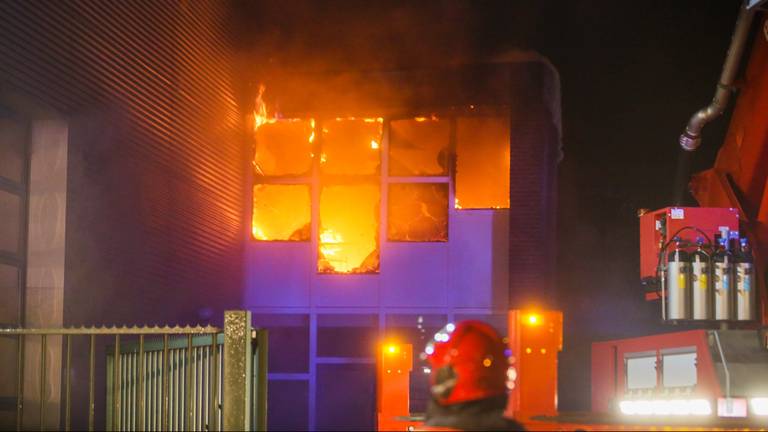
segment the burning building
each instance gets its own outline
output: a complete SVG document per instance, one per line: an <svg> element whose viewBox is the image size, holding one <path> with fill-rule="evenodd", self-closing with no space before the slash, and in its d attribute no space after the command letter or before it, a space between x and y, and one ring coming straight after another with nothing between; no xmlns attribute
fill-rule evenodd
<svg viewBox="0 0 768 432"><path fill-rule="evenodd" d="M505 333L507 309L553 299L555 177L560 153L559 84L556 70L543 58L526 52L490 62L423 68L306 74L289 70L257 77L237 73L228 19L231 5L223 2L137 3L56 2L42 7L28 2L0 3L0 107L2 114L0 180L0 288L5 301L0 323L9 326L50 327L67 325L213 321L224 308L246 308L253 312L255 325L270 329L269 418L271 428L310 429L372 429L376 407L374 351L382 338L395 338L420 350L428 337L449 322L469 318L487 320ZM0 420L13 423L15 377L7 373L0 382ZM412 411L424 410L426 369L413 370ZM50 399L44 403L58 413L61 363L53 362L50 377ZM3 362L12 362L18 346L0 340ZM24 387L37 388L40 377L24 376ZM62 346L50 343L49 358L60 358ZM59 416L46 417L54 428Z"/></svg>
<svg viewBox="0 0 768 432"><path fill-rule="evenodd" d="M469 318L487 320L505 334L507 310L512 305L527 305L552 293L554 174L560 154L557 74L540 56L518 54L509 61L434 69L309 76L283 71L260 87L253 112L254 145L251 237L247 240L243 305L254 312L258 324L271 330L270 389L270 422L275 426L300 429L374 428L375 424L375 348L383 338L411 344L418 350L446 323ZM411 412L423 411L426 403L428 370L417 365L412 373Z"/></svg>

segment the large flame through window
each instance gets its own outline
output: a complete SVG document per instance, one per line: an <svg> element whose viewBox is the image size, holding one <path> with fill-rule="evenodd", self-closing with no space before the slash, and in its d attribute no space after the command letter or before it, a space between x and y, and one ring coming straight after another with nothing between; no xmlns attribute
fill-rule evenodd
<svg viewBox="0 0 768 432"><path fill-rule="evenodd" d="M311 225L309 186L305 185L276 185L258 184L253 187L253 204L252 235L256 240L306 241L310 239Z"/></svg>
<svg viewBox="0 0 768 432"><path fill-rule="evenodd" d="M359 184L357 185L341 185L327 186L322 189L320 200L320 221L318 271L322 273L368 273L377 272L379 268L378 231L379 209L379 186L375 184Z"/></svg>

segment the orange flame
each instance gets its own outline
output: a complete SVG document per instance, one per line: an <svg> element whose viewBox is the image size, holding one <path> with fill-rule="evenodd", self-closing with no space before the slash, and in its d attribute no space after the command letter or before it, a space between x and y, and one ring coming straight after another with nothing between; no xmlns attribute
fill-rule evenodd
<svg viewBox="0 0 768 432"><path fill-rule="evenodd" d="M424 122L428 120L433 121L439 121L439 118L434 114L430 114L430 116L429 117L423 116L414 117L414 120L417 122Z"/></svg>
<svg viewBox="0 0 768 432"><path fill-rule="evenodd" d="M363 118L356 117L352 116L354 117L336 117L335 119L336 121L355 120L362 120L366 123L372 123L374 122L383 123L383 117L368 117L370 118L362 117Z"/></svg>
<svg viewBox="0 0 768 432"><path fill-rule="evenodd" d="M266 86L260 83L257 97L254 106L253 114L254 118L254 123L253 130L256 131L260 127L265 124L269 123L273 123L277 120L274 118L270 119L268 116L267 108L263 98L264 93L266 89Z"/></svg>
<svg viewBox="0 0 768 432"><path fill-rule="evenodd" d="M254 237L255 238L259 240L269 240L268 236L267 236L261 228L261 227L255 225L255 223L252 227L252 233Z"/></svg>
<svg viewBox="0 0 768 432"><path fill-rule="evenodd" d="M331 229L325 229L320 235L320 249L323 255L327 257L335 257L341 249L339 245L343 243L343 237L338 233ZM344 271L342 270L337 268L337 270Z"/></svg>

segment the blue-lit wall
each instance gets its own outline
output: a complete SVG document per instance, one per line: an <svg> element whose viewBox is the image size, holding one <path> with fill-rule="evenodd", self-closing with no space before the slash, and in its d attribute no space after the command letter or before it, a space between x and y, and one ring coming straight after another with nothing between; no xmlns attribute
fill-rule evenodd
<svg viewBox="0 0 768 432"><path fill-rule="evenodd" d="M509 251L508 210L449 210L449 242L418 243L382 241L380 274L317 274L312 252L313 244L309 242L249 242L247 249L247 286L243 305L253 311L303 308L307 309L343 307L392 309L413 308L446 312L455 309L506 309L508 304L508 259Z"/></svg>
<svg viewBox="0 0 768 432"><path fill-rule="evenodd" d="M273 428L366 429L374 426L375 402L375 366L372 360L377 339L391 336L414 345L417 355L435 331L447 323L470 316L490 320L502 333L506 329L504 312L508 305L508 210L449 210L449 241L445 243L424 243L382 242L380 273L374 275L316 274L311 243L269 242L250 242L247 249L247 286L244 303L255 315L256 324L270 329L270 424ZM414 410L424 409L426 378L417 359L413 375ZM290 401L290 409L276 401Z"/></svg>

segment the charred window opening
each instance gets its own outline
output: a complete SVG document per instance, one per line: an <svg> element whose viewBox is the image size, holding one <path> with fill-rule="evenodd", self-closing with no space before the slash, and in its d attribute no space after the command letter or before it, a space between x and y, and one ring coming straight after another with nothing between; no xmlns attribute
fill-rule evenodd
<svg viewBox="0 0 768 432"><path fill-rule="evenodd" d="M408 184L396 183L389 185L388 200L388 225L387 236L390 241L430 242L444 242L448 240L448 183L426 183Z"/></svg>
<svg viewBox="0 0 768 432"><path fill-rule="evenodd" d="M256 129L255 136L256 144L253 163L256 174L262 176L297 176L306 175L310 172L312 163L314 135L314 120L305 120L293 119L289 120L278 120L262 124Z"/></svg>
<svg viewBox="0 0 768 432"><path fill-rule="evenodd" d="M340 175L374 175L378 173L380 162L380 148L382 140L383 119L379 118L368 119L348 118L344 119L340 118L335 120L324 122L322 129L322 138L321 168L323 174Z"/></svg>
<svg viewBox="0 0 768 432"><path fill-rule="evenodd" d="M321 273L376 273L379 269L379 184L372 182L371 177L379 173L381 147L383 131L383 118L338 118L323 122L321 138L320 181L323 186L320 193L320 218L317 271ZM344 176L341 181L338 176Z"/></svg>
<svg viewBox="0 0 768 432"><path fill-rule="evenodd" d="M388 134L384 134L384 118L333 118L321 120L267 118L263 103L257 104L262 110L255 112L255 143L253 163L257 182L253 189L252 235L256 241L311 241L317 248L317 272L323 274L347 274L378 273L380 254L380 215L386 222L386 240L396 242L448 242L449 205L459 209L509 208L510 127L508 117L495 113L487 117L440 117L434 116L396 119L386 122ZM380 214L380 187L387 187L386 214Z"/></svg>
<svg viewBox="0 0 768 432"><path fill-rule="evenodd" d="M455 208L462 209L509 208L510 162L510 130L509 119L505 117L479 117L475 118L461 118L457 119L456 156L456 187Z"/></svg>
<svg viewBox="0 0 768 432"><path fill-rule="evenodd" d="M375 184L343 184L322 187L320 199L320 227L319 231L318 272L323 273L376 273L379 269L379 245L378 241L379 221L379 186Z"/></svg>
<svg viewBox="0 0 768 432"><path fill-rule="evenodd" d="M258 240L289 241L309 241L311 234L311 206L309 185L290 185L258 184L253 187L253 208L252 231L253 237Z"/></svg>
<svg viewBox="0 0 768 432"><path fill-rule="evenodd" d="M450 137L450 121L441 121L436 118L422 118L391 121L390 126L389 163L389 174L393 176L444 176L448 174L448 148Z"/></svg>

